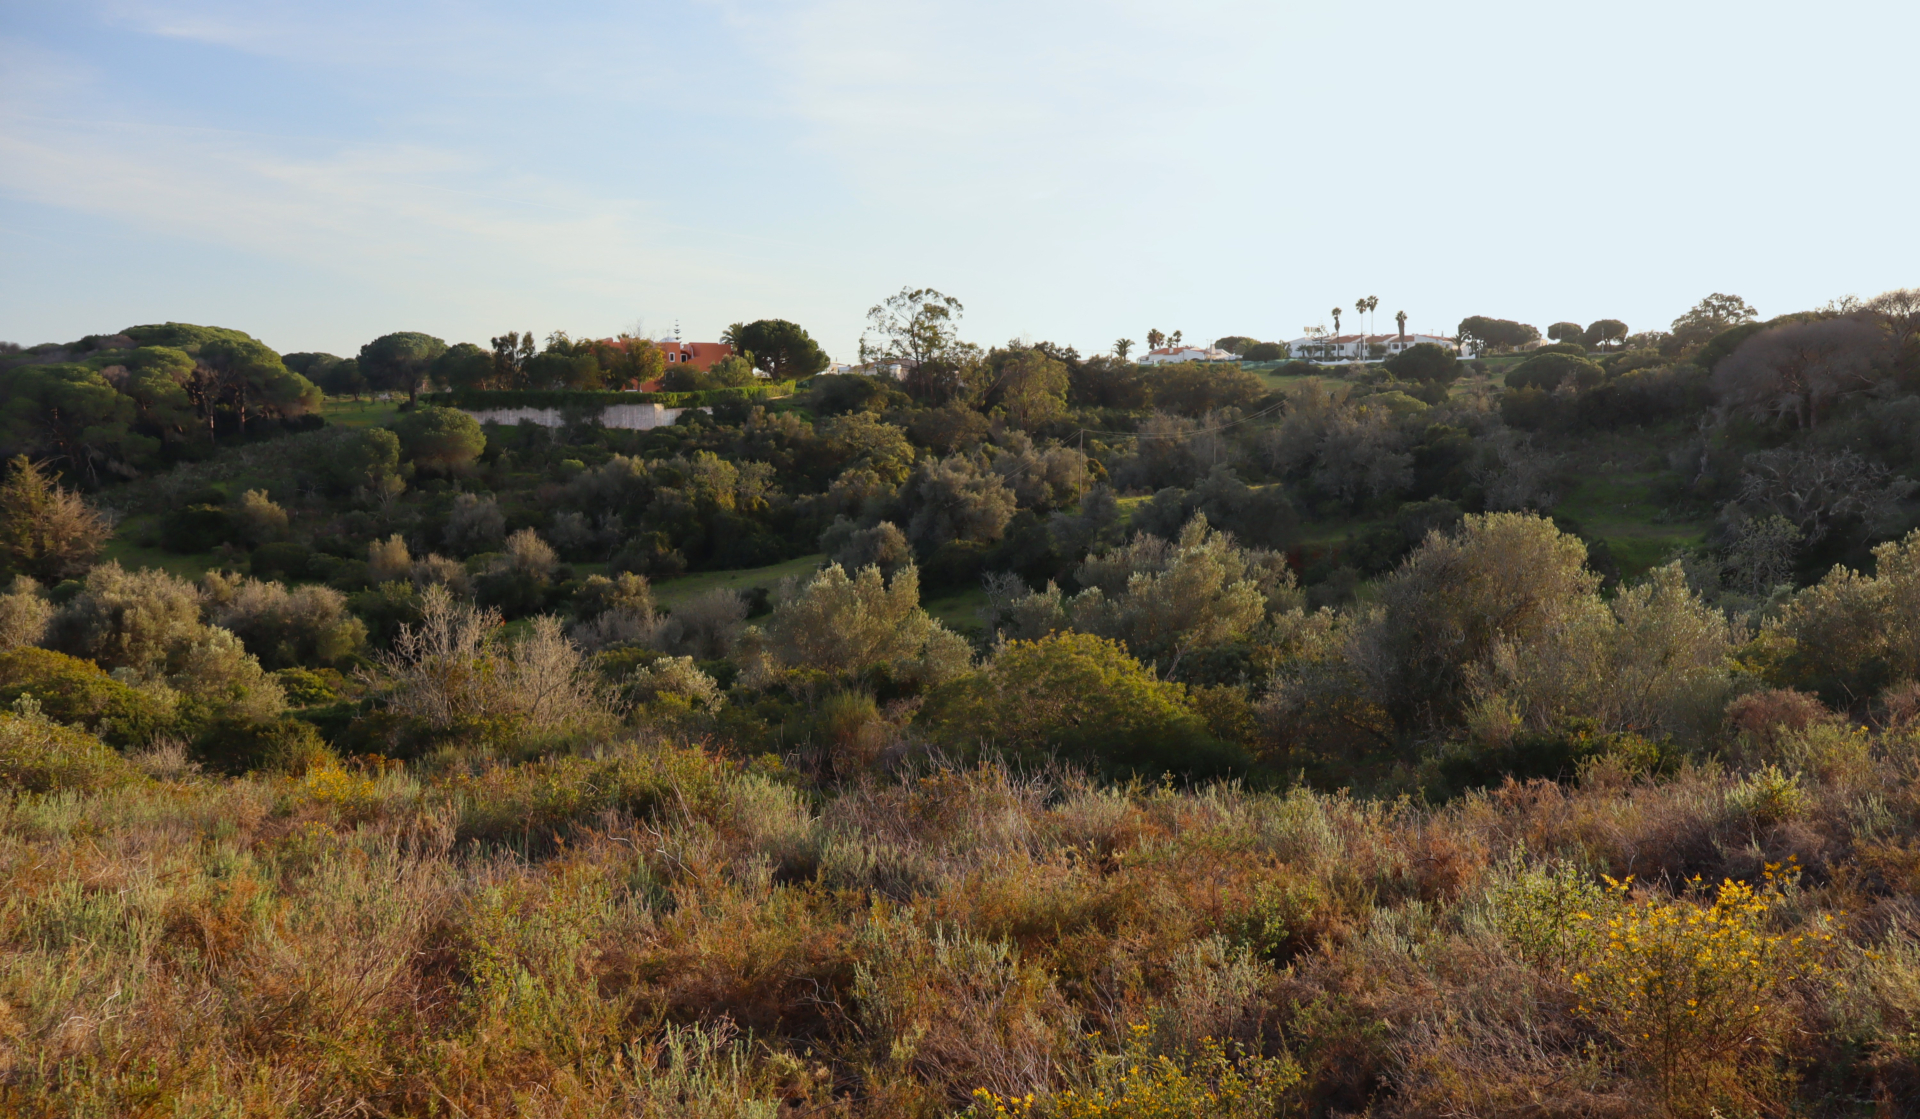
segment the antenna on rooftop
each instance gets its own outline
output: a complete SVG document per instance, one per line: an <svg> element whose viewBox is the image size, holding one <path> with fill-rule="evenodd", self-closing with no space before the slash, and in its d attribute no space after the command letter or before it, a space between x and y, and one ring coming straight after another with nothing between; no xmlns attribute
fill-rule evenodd
<svg viewBox="0 0 1920 1119"><path fill-rule="evenodd" d="M679 321L676 318L674 326L674 340L678 343L681 339L681 330Z"/></svg>

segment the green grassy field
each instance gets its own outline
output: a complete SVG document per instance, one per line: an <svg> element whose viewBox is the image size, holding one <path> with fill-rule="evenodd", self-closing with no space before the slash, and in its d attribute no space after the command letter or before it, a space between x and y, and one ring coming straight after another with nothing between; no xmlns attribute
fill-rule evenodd
<svg viewBox="0 0 1920 1119"><path fill-rule="evenodd" d="M398 415L398 401L353 400L348 398L333 397L326 400L321 413L329 423L350 427L374 427L383 426Z"/></svg>
<svg viewBox="0 0 1920 1119"><path fill-rule="evenodd" d="M1624 471L1583 477L1555 508L1554 513L1577 522L1585 537L1605 539L1625 578L1634 578L1668 559L1675 550L1700 543L1707 525L1691 521L1661 521L1661 506L1653 499L1653 486L1663 475L1656 471Z"/></svg>
<svg viewBox="0 0 1920 1119"><path fill-rule="evenodd" d="M102 560L117 562L126 569L158 568L178 577L195 580L211 569L222 565L222 560L213 553L180 554L138 544L135 539L146 539L158 518L154 514L124 518L116 527L115 534L102 553Z"/></svg>
<svg viewBox="0 0 1920 1119"><path fill-rule="evenodd" d="M922 603L924 609L950 629L973 637L983 631L984 626L977 612L987 604L987 596L983 588L976 587L965 591L928 599Z"/></svg>
<svg viewBox="0 0 1920 1119"><path fill-rule="evenodd" d="M743 592L757 586L773 589L784 578L790 576L805 577L817 569L826 558L821 554L815 554L764 567L695 573L656 583L654 589L657 602L670 609L676 604L688 601L717 587L724 587Z"/></svg>

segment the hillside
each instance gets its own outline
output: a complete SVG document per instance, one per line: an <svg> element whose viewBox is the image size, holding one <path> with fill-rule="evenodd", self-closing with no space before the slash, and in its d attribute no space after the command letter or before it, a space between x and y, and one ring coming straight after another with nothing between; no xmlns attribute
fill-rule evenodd
<svg viewBox="0 0 1920 1119"><path fill-rule="evenodd" d="M0 826L0 1112L37 1115L1256 1116L1912 1114L1920 1087L1920 295L1900 291L1763 321L1723 294L1641 335L1610 319L1546 346L1531 327L1478 316L1460 324L1480 359L1426 345L1377 363L1235 362L1140 365L1039 342L983 349L951 337L899 377L836 373L794 324L751 324L800 356L731 358L669 386L670 426L624 431L592 422L609 391L651 381L661 362L642 340L503 339L493 352L409 333L376 339L355 358L279 353L239 330L168 323L0 355ZM554 408L562 426L481 424L458 403Z"/></svg>

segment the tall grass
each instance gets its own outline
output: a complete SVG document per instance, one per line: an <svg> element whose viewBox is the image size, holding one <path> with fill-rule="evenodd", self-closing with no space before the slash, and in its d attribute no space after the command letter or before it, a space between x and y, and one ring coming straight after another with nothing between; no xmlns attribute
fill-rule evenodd
<svg viewBox="0 0 1920 1119"><path fill-rule="evenodd" d="M0 800L0 1113L26 1115L943 1116L986 1107L1033 1115L1209 1114L1197 1100L1233 1098L1231 1114L1411 1115L1900 1114L1920 1087L1920 757L1911 738L1813 727L1788 734L1748 771L1699 766L1656 780L1595 767L1580 783L1514 783L1441 806L1215 785L1190 789L948 768L821 789L772 764L732 762L696 746L607 742L521 764L315 765L304 773L215 778L167 765L87 788L14 793ZM1766 964L1757 974L1683 970L1681 958L1726 942ZM1820 937L1818 969L1796 954Z"/></svg>

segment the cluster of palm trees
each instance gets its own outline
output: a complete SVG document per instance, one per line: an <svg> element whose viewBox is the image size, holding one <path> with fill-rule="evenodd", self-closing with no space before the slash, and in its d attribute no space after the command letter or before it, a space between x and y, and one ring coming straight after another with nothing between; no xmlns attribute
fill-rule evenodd
<svg viewBox="0 0 1920 1119"><path fill-rule="evenodd" d="M1370 295L1357 300L1354 306L1357 313L1364 315L1370 315L1377 307L1379 303L1378 297ZM1334 321L1334 333L1336 337L1340 332L1340 320L1344 310L1337 306L1331 309L1331 314ZM1404 329L1404 312L1400 312L1400 317ZM1372 332L1370 324L1368 334Z"/></svg>

